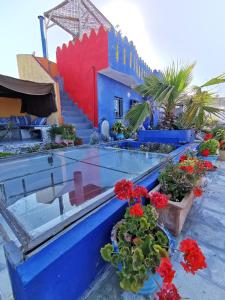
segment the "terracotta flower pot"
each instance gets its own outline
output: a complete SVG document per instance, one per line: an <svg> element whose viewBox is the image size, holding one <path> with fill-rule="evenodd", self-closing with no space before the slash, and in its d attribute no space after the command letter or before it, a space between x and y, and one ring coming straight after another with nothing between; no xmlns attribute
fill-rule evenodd
<svg viewBox="0 0 225 300"><path fill-rule="evenodd" d="M172 233L174 236L178 236L180 234L186 219L191 208L193 204L193 202L195 198L193 191L190 192L190 193L185 196L181 202L179 202L169 201L167 207L163 209L159 209L157 210L159 214L159 221L163 223L165 227L169 229ZM151 192L160 191L160 185L157 185ZM197 183L197 185L201 185L202 181L201 178Z"/></svg>

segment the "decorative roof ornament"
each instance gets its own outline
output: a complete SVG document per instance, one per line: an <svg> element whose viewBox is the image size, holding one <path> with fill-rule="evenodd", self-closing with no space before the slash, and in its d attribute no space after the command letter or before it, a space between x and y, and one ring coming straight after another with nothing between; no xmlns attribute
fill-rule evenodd
<svg viewBox="0 0 225 300"><path fill-rule="evenodd" d="M85 32L88 36L93 28L96 32L102 24L109 31L113 25L109 21L94 5L91 1L87 0L65 0L60 4L55 7L44 13L44 17L48 19L46 23L46 30L53 26L57 25L73 36L73 38L80 38Z"/></svg>

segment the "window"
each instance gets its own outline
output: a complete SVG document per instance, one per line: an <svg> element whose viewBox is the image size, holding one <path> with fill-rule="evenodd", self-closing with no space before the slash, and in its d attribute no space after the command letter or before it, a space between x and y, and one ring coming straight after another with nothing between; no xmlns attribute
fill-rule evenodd
<svg viewBox="0 0 225 300"><path fill-rule="evenodd" d="M114 101L115 117L118 118L122 118L123 116L123 99L118 97L116 97L115 96Z"/></svg>
<svg viewBox="0 0 225 300"><path fill-rule="evenodd" d="M137 100L133 99L131 99L130 102L130 108L135 105L139 103Z"/></svg>

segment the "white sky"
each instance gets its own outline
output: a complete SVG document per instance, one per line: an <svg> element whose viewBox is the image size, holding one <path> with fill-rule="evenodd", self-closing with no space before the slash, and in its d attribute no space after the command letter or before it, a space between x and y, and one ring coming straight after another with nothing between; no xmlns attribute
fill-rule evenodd
<svg viewBox="0 0 225 300"><path fill-rule="evenodd" d="M201 83L215 76L225 72L225 0L112 0L93 0L94 4L103 12L114 25L120 25L121 32L127 35L129 40L133 40L141 57L148 63L151 68L162 68L171 63L172 59L190 63L197 60L197 65L194 73L195 77L195 84ZM6 1L0 0L0 34L1 38L0 57L0 73L17 77L16 53L31 53L35 51L36 55L42 55L40 34L37 16L47 10L62 2L59 0L14 0ZM54 28L49 31L49 51L51 60L55 60L55 53L56 47L67 41L71 38L59 28ZM218 91L225 94L225 87L220 87Z"/></svg>

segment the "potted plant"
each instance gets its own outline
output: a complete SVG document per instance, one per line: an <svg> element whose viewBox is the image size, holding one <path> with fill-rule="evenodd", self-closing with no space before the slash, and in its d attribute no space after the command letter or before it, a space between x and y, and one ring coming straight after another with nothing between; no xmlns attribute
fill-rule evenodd
<svg viewBox="0 0 225 300"><path fill-rule="evenodd" d="M79 146L83 144L83 140L80 138L76 136L74 141L74 145L77 146Z"/></svg>
<svg viewBox="0 0 225 300"><path fill-rule="evenodd" d="M217 161L218 157L219 150L220 144L216 139L211 139L213 138L209 139L200 144L199 149L199 156L201 159L210 161L214 163Z"/></svg>
<svg viewBox="0 0 225 300"><path fill-rule="evenodd" d="M66 145L74 145L74 142L76 135L75 127L72 125L68 124L64 124L63 126L62 124L63 131L62 135L63 141Z"/></svg>
<svg viewBox="0 0 225 300"><path fill-rule="evenodd" d="M124 135L125 126L121 121L117 121L113 124L112 129L113 131L116 135L116 139L120 140L125 138Z"/></svg>
<svg viewBox="0 0 225 300"><path fill-rule="evenodd" d="M58 144L62 143L62 142L63 127L62 126L52 125L50 129L49 128L49 133L52 141Z"/></svg>
<svg viewBox="0 0 225 300"><path fill-rule="evenodd" d="M139 130L139 141L146 142L150 141L155 142L166 142L185 143L194 141L195 136L195 132L193 128L198 129L202 128L208 115L214 115L219 116L222 110L212 106L215 97L211 92L202 90L204 88L216 84L225 82L225 76L219 76L207 82L199 87L194 87L189 93L193 69L196 64L192 64L185 66L180 66L174 63L163 71L157 74L152 74L144 79L144 83L137 87L136 91L140 93L147 101L132 107L125 117L134 131L138 130L148 116L152 120L159 110L161 116L158 123L159 130Z"/></svg>
<svg viewBox="0 0 225 300"><path fill-rule="evenodd" d="M106 244L101 250L102 258L107 262L111 263L117 270L121 288L128 291L148 296L152 295L156 299L170 299L177 300L181 298L176 287L172 282L175 275L175 270L173 270L169 257L173 253L175 245L169 233L157 223L158 216L155 207L163 209L168 204L168 198L162 194L157 200L150 203L149 198L147 205L143 206L141 200L143 196L147 197L147 190L139 186L134 187L131 181L122 180L115 185L115 193L118 199L123 200L128 200L128 205L123 219L118 223L114 227L111 234L111 243ZM206 268L205 258L196 241L188 239L181 242L179 249L184 255L184 259L181 263L186 272L190 272L195 274L197 270Z"/></svg>
<svg viewBox="0 0 225 300"><path fill-rule="evenodd" d="M201 179L207 170L213 167L211 162L198 160L198 159L194 157L189 157L188 155L184 155L180 157L180 162L177 164L172 164L167 165L161 173L159 177L159 185L154 188L151 193L149 197L154 197L154 193L161 192L167 195L169 199L168 206L163 210L159 212L159 218L164 224L175 236L179 235L182 229L188 214L192 206L195 197L202 196Z"/></svg>

